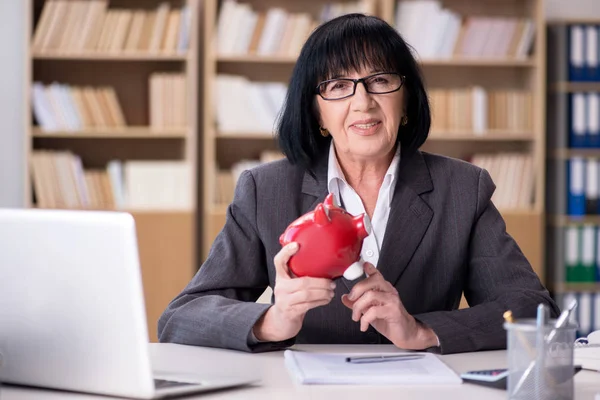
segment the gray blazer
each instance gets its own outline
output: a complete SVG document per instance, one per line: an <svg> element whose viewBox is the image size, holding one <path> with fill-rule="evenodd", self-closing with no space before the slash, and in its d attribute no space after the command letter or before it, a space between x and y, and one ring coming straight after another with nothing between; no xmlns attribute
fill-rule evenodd
<svg viewBox="0 0 600 400"><path fill-rule="evenodd" d="M402 153L392 205L377 267L386 279L396 287L406 310L417 319L430 326L439 337L441 354L506 348L506 336L503 327L503 312L511 309L515 317L534 317L538 303L547 303L554 317L560 312L516 243L507 233L503 219L491 201L495 186L487 172L467 162L417 151L411 156ZM308 311L298 336L285 342L252 344L249 340L252 327L271 305L254 303L267 286L275 286L274 256L282 248L277 240L288 224L323 201L327 193L327 157L323 156L316 165L314 176L305 170L284 160L266 164L245 172L239 178L233 202L228 208L225 226L216 238L206 260L188 286L173 300L158 321L159 341L259 352L284 348L296 343L316 343L373 344L390 342L371 327L365 332L360 332L360 324L351 320L351 311L342 304L340 296L348 292L356 282L340 278L334 299L328 305ZM457 310L463 291L471 308Z"/></svg>

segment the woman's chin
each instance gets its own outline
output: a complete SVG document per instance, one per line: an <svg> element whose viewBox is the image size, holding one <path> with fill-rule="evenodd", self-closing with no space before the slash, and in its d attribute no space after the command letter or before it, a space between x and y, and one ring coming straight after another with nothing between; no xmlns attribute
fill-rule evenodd
<svg viewBox="0 0 600 400"><path fill-rule="evenodd" d="M352 153L356 158L367 159L375 159L386 156L389 152L387 148L380 147L374 148L376 147L365 148L364 146L360 147L361 146L357 146L352 149Z"/></svg>

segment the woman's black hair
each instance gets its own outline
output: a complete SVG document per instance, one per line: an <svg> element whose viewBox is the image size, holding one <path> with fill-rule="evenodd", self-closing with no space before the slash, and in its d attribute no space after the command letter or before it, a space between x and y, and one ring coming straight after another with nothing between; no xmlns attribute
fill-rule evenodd
<svg viewBox="0 0 600 400"><path fill-rule="evenodd" d="M280 114L276 129L280 148L291 163L303 166L311 170L318 158L328 149L331 138L322 136L319 131L319 121L316 106L316 88L319 83L340 74L365 69L371 69L383 72L396 72L405 76L404 89L407 96L406 103L407 124L399 127L398 140L401 145L403 154L415 152L425 141L429 132L431 121L429 102L425 91L420 69L408 46L396 30L384 21L376 17L359 14L348 14L331 20L318 27L308 38L301 51L294 68L289 84L285 104Z"/></svg>

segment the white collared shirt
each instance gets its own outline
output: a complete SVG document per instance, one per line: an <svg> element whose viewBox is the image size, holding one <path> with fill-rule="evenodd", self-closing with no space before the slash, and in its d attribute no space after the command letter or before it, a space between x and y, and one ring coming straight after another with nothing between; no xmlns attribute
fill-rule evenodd
<svg viewBox="0 0 600 400"><path fill-rule="evenodd" d="M385 231L389 216L396 179L396 171L400 158L399 146L398 150L391 163L386 173L378 195L376 204L371 222L372 228L372 233L364 239L361 254L362 259L372 264L377 268L381 246L383 242ZM363 203L359 196L355 191L347 182L338 162L335 152L333 140L329 148L328 171L327 181L328 183L328 192L334 194L337 205L343 205L346 211L352 215L367 214Z"/></svg>

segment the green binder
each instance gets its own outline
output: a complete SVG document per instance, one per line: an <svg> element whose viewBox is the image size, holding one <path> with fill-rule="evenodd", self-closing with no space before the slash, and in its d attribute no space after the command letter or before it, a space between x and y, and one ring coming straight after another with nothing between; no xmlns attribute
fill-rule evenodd
<svg viewBox="0 0 600 400"><path fill-rule="evenodd" d="M596 254L596 233L597 231L595 226L586 224L582 228L581 261L576 278L578 282L595 282L596 268L595 264Z"/></svg>
<svg viewBox="0 0 600 400"><path fill-rule="evenodd" d="M576 274L580 256L580 231L578 227L573 225L565 227L565 278L566 282L575 282Z"/></svg>

